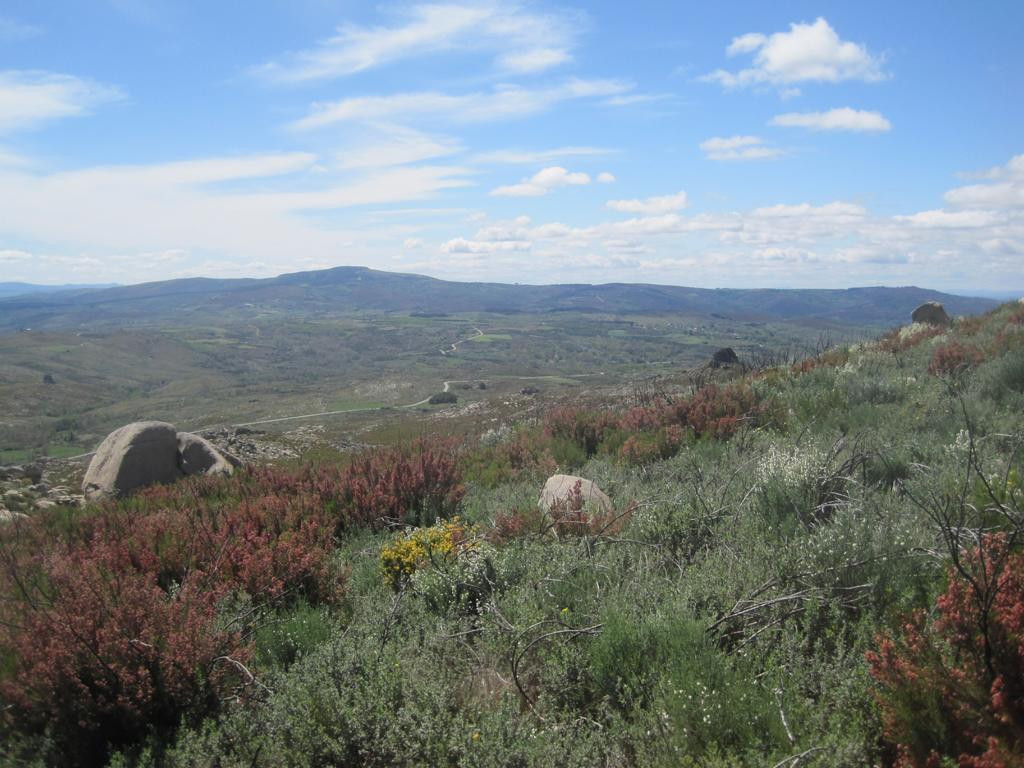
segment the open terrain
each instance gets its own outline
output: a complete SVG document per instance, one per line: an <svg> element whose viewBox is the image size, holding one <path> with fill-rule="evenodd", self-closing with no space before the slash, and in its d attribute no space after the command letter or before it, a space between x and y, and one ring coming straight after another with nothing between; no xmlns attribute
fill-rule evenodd
<svg viewBox="0 0 1024 768"><path fill-rule="evenodd" d="M419 404L389 426L374 415L373 447L241 469L231 478L192 478L103 505L32 507L28 479L7 480L20 503L0 532L0 759L14 765L158 768L233 766L702 766L1015 766L1023 747L1024 458L1024 307L1016 303L945 326L911 325L859 343L832 345L800 360L664 373L617 387L593 385L561 360L563 373L536 373L545 388L558 381L572 397L485 396L501 379L448 372L443 380L461 401L423 412ZM388 316L375 331L420 340L439 367L481 366L467 354L495 354L519 335L545 337L538 317L489 327L486 315L455 321L440 345L435 326ZM651 341L633 327L581 315L546 351L577 347L581 367L607 347L620 356ZM588 503L581 494L538 509L541 487L557 471L592 479L609 497L607 505ZM172 342L218 346L215 334ZM653 324L662 343L680 330Z"/></svg>
<svg viewBox="0 0 1024 768"><path fill-rule="evenodd" d="M404 420L452 380L461 406L478 403L475 419L498 419L507 399L529 386L543 398L596 389L614 393L652 375L676 373L704 364L718 347L732 346L745 361L807 355L819 345L864 337L906 320L914 307L927 298L941 298L952 314L983 310L993 301L954 297L913 288L839 291L719 291L659 286L524 286L451 283L413 275L394 275L354 267L261 280L187 280L0 300L0 461L20 461L37 455L64 456L89 452L106 433L125 422L146 418L168 420L186 429L257 423L272 431L291 427L303 417L322 422L336 441Z"/></svg>

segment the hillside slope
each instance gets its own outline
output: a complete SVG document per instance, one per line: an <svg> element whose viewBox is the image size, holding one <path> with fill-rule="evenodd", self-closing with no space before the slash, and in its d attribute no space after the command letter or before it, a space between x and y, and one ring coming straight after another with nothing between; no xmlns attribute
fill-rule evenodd
<svg viewBox="0 0 1024 768"><path fill-rule="evenodd" d="M343 463L253 467L229 479L193 479L99 508L37 510L0 528L0 762L64 766L524 766L816 766L1018 765L1024 735L1024 363L1024 306L1015 303L947 328L912 325L865 343L832 348L802 362L752 371L725 369L671 382L618 406L581 402L459 442L420 438L350 456ZM555 471L590 477L611 497L612 511L571 498L543 513L536 506L540 489Z"/></svg>

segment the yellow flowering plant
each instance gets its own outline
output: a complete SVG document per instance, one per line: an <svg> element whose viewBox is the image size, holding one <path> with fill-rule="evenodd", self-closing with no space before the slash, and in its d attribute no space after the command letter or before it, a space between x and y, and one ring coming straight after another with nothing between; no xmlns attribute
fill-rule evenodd
<svg viewBox="0 0 1024 768"><path fill-rule="evenodd" d="M392 587L397 589L408 581L416 571L435 561L453 561L464 551L473 547L475 529L471 526L466 526L458 516L426 528L416 528L399 535L395 540L381 547L380 558L382 571Z"/></svg>

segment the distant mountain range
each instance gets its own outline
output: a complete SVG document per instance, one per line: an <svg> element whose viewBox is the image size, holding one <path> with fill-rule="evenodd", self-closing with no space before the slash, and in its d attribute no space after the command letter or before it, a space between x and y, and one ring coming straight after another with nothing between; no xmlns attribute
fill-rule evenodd
<svg viewBox="0 0 1024 768"><path fill-rule="evenodd" d="M65 291L85 291L102 289L117 286L113 283L97 284L80 284L48 285L17 282L0 282L0 298L4 298L29 294L50 293Z"/></svg>
<svg viewBox="0 0 1024 768"><path fill-rule="evenodd" d="M992 299L958 296L915 287L870 287L843 289L710 289L647 284L579 284L535 285L453 282L419 275L383 272L361 267L339 267L331 269L287 274L265 279L227 279L193 278L102 288L75 285L72 290L37 292L0 300L0 330L83 327L112 324L151 325L208 322L227 315L248 316L282 313L304 315L353 311L373 311L436 314L468 312L516 313L578 312L620 314L656 314L719 315L738 319L822 322L862 326L890 326L908 322L913 308L928 300L940 301L951 315L982 313L999 303Z"/></svg>

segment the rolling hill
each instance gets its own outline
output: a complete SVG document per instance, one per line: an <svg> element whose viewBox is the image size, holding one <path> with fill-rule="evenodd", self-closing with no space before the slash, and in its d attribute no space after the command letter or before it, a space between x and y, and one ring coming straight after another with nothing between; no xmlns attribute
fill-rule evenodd
<svg viewBox="0 0 1024 768"><path fill-rule="evenodd" d="M268 312L301 314L370 311L440 314L465 312L516 313L576 312L620 314L663 314L716 315L739 319L781 319L878 326L890 326L907 320L914 307L927 300L941 301L952 315L982 312L996 305L994 300L951 295L915 287L872 287L839 289L712 289L646 284L572 284L538 285L456 282L412 274L391 273L360 267L337 267L331 269L293 273L265 279L225 279L191 278L90 290L26 295L0 300L0 331L119 324L144 325L205 323L225 313L252 315Z"/></svg>

